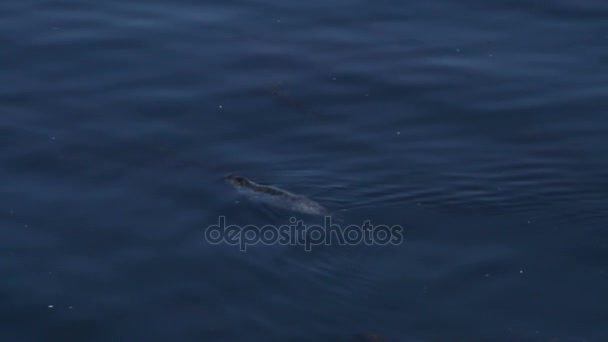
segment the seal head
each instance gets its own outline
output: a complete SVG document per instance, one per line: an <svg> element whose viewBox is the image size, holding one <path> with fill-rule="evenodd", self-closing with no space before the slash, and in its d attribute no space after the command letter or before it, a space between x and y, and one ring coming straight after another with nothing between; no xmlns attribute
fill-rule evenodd
<svg viewBox="0 0 608 342"><path fill-rule="evenodd" d="M243 177L231 175L227 175L229 176L225 177L226 182L227 182L235 186L240 187L246 186L250 184L250 181Z"/></svg>

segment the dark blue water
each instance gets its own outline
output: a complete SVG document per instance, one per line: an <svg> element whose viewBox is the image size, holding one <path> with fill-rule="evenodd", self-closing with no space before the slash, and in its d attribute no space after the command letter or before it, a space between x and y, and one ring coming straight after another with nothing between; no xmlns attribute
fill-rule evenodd
<svg viewBox="0 0 608 342"><path fill-rule="evenodd" d="M8 0L0 3L0 203L0 340L5 341L170 341L605 341L608 336L608 2L598 0L326 1L91 1ZM320 246L307 253L301 246L256 245L243 252L228 244L213 245L205 240L204 229L224 214L233 224L279 224L288 213L243 199L221 179L231 172L308 196L341 214L345 223L361 224L364 220L405 227L403 243L396 246Z"/></svg>

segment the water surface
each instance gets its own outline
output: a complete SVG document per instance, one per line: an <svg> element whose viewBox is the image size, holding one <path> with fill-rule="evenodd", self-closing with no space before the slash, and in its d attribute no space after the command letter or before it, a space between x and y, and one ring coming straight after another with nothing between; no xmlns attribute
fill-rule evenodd
<svg viewBox="0 0 608 342"><path fill-rule="evenodd" d="M358 334L378 334L390 341L603 341L608 335L605 323L608 303L608 115L608 3L597 0L525 1L276 1L68 1L24 0L0 2L0 95L1 229L0 339L8 341L43 340L330 341L350 341ZM261 205L243 200L221 180L231 172L311 197L333 210L343 210L344 222L360 224L365 220L405 226L403 245L395 246L323 246L308 252L293 246L253 246L245 254L232 246L208 244L203 230L223 215L236 224L275 224L287 219Z"/></svg>

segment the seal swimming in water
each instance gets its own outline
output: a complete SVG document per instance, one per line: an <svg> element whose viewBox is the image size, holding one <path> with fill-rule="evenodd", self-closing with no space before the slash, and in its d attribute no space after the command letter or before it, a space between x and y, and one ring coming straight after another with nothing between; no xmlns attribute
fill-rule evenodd
<svg viewBox="0 0 608 342"><path fill-rule="evenodd" d="M228 183L234 186L238 191L251 198L268 204L274 206L310 215L329 215L329 211L324 207L318 203L304 196L294 194L284 190L271 186L258 184L244 177L238 176L230 175L224 178Z"/></svg>

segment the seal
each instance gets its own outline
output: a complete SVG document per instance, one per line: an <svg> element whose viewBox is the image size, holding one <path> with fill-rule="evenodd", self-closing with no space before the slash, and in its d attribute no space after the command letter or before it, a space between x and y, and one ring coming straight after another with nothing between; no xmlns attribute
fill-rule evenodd
<svg viewBox="0 0 608 342"><path fill-rule="evenodd" d="M259 184L252 181L244 177L232 175L228 175L224 180L234 186L240 192L250 198L273 206L310 215L329 215L329 211L324 207L318 203L302 195L297 195L281 189L272 186Z"/></svg>
<svg viewBox="0 0 608 342"><path fill-rule="evenodd" d="M275 196L285 196L283 197L296 196L288 192L271 186L265 185L261 185L253 182L243 177L230 175L226 177L226 181L231 184L238 188L245 188L250 189L257 192L264 193Z"/></svg>

